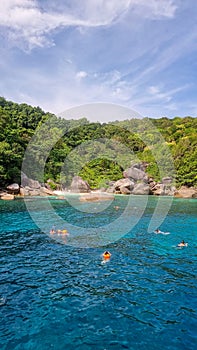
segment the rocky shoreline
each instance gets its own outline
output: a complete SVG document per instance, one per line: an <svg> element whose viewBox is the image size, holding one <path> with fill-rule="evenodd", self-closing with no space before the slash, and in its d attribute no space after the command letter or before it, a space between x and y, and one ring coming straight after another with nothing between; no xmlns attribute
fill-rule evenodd
<svg viewBox="0 0 197 350"><path fill-rule="evenodd" d="M52 190L51 187L51 183L55 184L52 180L48 180L46 184L41 184L37 181L29 178L22 172L22 186L16 183L10 185L5 189L0 190L0 199L5 200L12 200L16 198L20 198L36 196L56 196L60 198L67 194L80 194L80 201L91 201L112 199L114 194L131 195L143 195L166 196L172 196L178 198L197 198L197 188L184 186L177 189L174 185L172 177L165 177L159 182L154 181L154 179L148 176L145 171L148 163L138 163L123 171L123 178L116 181L109 182L107 188L103 188L96 190L91 190L89 184L80 177L74 175L70 188L62 191Z"/></svg>

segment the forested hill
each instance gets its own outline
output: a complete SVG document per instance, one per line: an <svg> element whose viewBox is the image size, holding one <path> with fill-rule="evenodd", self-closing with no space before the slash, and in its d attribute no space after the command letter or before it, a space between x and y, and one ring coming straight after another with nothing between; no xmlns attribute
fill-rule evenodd
<svg viewBox="0 0 197 350"><path fill-rule="evenodd" d="M94 188L105 186L108 181L121 179L124 168L124 159L120 160L121 147L126 148L127 154L131 151L131 161L133 153L140 160L148 163L147 173L156 180L159 180L159 171L157 163L151 151L150 139L153 145L158 143L158 149L161 142L158 135L162 135L172 155L176 172L176 182L178 185L197 186L197 118L187 117L184 118L176 117L172 119L165 118L155 119L144 118L143 120L133 119L127 120L123 122L107 123L102 124L89 122L84 118L77 120L67 120L59 118L52 114L43 112L39 107L32 107L26 104L17 104L0 97L0 187L3 187L11 183L16 182L20 183L20 175L21 167L25 151L28 144L35 132L35 128L41 128L44 122L49 121L43 133L43 147L48 140L49 130L51 135L57 136L59 129L64 131L63 136L61 135L48 156L45 167L45 181L50 178L58 183L60 180L60 175L64 165L64 176L61 175L65 186L69 185L72 176L76 175L76 167L71 167L67 173L64 163L68 154L78 146L85 144L90 152L90 145L95 139L94 148L95 155L91 159L87 157L85 162L79 168L78 173L83 179L88 181L91 187ZM95 141L99 139L106 139L119 146L119 158L115 160L116 146L112 151L114 155L111 160L106 155L96 157L96 147L100 147ZM43 161L41 154L37 154L35 148L35 157L38 164ZM79 154L75 154L75 164L80 163ZM150 131L150 122L154 126ZM149 144L145 143L148 137ZM161 159L163 150L161 146ZM140 129L140 137L138 133Z"/></svg>

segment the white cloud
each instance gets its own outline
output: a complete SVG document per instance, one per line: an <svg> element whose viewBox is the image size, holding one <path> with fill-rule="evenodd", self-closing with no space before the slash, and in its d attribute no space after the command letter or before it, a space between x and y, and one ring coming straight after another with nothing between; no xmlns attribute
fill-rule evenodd
<svg viewBox="0 0 197 350"><path fill-rule="evenodd" d="M119 20L124 14L130 10L137 13L144 18L148 17L153 18L167 17L170 18L174 16L176 8L173 0L149 0L148 2L144 0L85 0L81 2L74 0L66 2L57 2L57 6L51 9L41 1L31 0L1 0L0 5L0 26L6 28L9 39L13 42L26 44L30 50L35 47L41 47L53 45L52 39L47 37L55 30L60 30L63 28L71 26L84 27L90 27L107 26ZM64 11L60 11L63 7ZM58 3L61 4L58 8Z"/></svg>
<svg viewBox="0 0 197 350"><path fill-rule="evenodd" d="M117 101L120 103L124 103L129 100L131 96L134 92L134 88L131 83L123 79L123 76L120 71L116 70L114 70L103 73L96 72L92 74L88 74L88 75L91 79L91 91L97 92L96 93L96 95L101 101L104 97L106 100L106 98L111 100L115 103Z"/></svg>
<svg viewBox="0 0 197 350"><path fill-rule="evenodd" d="M168 93L165 93L161 92L160 88L157 86L150 86L148 89L149 94L156 100L159 99L159 100L163 100L165 102L169 102L171 100L172 96L169 95L169 91Z"/></svg>
<svg viewBox="0 0 197 350"><path fill-rule="evenodd" d="M130 3L134 6L135 6L134 10L139 13L144 17L153 18L165 18L165 17L169 18L173 18L175 14L176 8L177 10L177 5L175 5L176 2L173 0L148 0L150 1L144 0L134 0Z"/></svg>
<svg viewBox="0 0 197 350"><path fill-rule="evenodd" d="M72 26L87 27L102 26L110 24L128 8L130 1L128 0L124 0L120 5L119 1L107 1L103 2L98 0L93 2L88 0L84 1L82 6L77 5L76 1L73 1L71 6L66 8L64 12L59 12L57 7L56 11L47 12L41 9L38 2L34 0L1 0L0 7L0 25L8 30L8 35L9 39L13 40L21 39L27 43L30 49L31 49L37 46L44 46L52 44L52 41L47 39L47 35L56 29Z"/></svg>
<svg viewBox="0 0 197 350"><path fill-rule="evenodd" d="M128 10L131 2L131 0L121 0L123 1L115 0L84 0L79 2L78 0L72 0L72 11L73 17L78 18L86 22L96 26L103 25L109 25L118 18L126 11Z"/></svg>
<svg viewBox="0 0 197 350"><path fill-rule="evenodd" d="M87 75L87 72L83 71L80 71L76 73L76 79L79 80L80 80L87 77L88 73Z"/></svg>
<svg viewBox="0 0 197 350"><path fill-rule="evenodd" d="M159 103L166 104L169 106L174 106L173 102L174 97L177 93L187 89L191 86L190 84L186 84L182 86L179 86L178 88L170 89L166 88L168 87L153 86L149 86L147 89L145 96L141 96L140 98L135 99L135 103L138 104L150 104L148 103L153 102L155 103L159 101Z"/></svg>

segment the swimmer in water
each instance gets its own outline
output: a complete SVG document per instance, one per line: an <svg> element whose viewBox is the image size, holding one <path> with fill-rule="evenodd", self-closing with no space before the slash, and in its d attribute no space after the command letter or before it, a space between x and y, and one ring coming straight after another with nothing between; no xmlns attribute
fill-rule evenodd
<svg viewBox="0 0 197 350"><path fill-rule="evenodd" d="M183 240L176 246L180 247L184 247L188 245L188 243L187 243Z"/></svg>
<svg viewBox="0 0 197 350"><path fill-rule="evenodd" d="M50 234L55 234L56 233L55 226L53 226L50 231Z"/></svg>
<svg viewBox="0 0 197 350"><path fill-rule="evenodd" d="M157 228L154 232L157 234L159 234L163 232L158 229Z"/></svg>
<svg viewBox="0 0 197 350"><path fill-rule="evenodd" d="M63 233L61 234L69 235L68 231L65 229L64 228L61 232Z"/></svg>
<svg viewBox="0 0 197 350"><path fill-rule="evenodd" d="M106 259L110 259L111 255L111 253L107 251L105 251L102 255L103 258Z"/></svg>
<svg viewBox="0 0 197 350"><path fill-rule="evenodd" d="M118 206L114 206L114 209L119 210L120 207Z"/></svg>

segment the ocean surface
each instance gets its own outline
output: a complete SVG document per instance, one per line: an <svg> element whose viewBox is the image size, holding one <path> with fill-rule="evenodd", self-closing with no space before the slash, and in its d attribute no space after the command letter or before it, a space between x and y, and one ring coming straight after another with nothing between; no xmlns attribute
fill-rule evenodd
<svg viewBox="0 0 197 350"><path fill-rule="evenodd" d="M197 348L197 200L174 199L168 213L158 229L169 234L156 234L150 230L150 222L159 199L155 197L149 197L145 208L143 198L139 196L135 198L131 208L124 217L125 196L116 196L114 201L102 205L98 203L70 203L66 200L50 199L29 199L28 205L22 200L0 201L0 350L46 350L50 349L101 350L111 350L132 349L136 350L181 349L188 350ZM53 222L56 229L63 229L63 222L70 235L48 234ZM112 255L110 260L106 262L102 260L102 253L108 249ZM188 243L188 247L178 248L177 244L183 240ZM54 219L54 213L61 218L60 224L49 219ZM45 206L46 201L50 202L51 209ZM86 231L89 238L84 245ZM33 209L33 215L28 212ZM111 232L113 227L116 233ZM81 229L83 238L79 233Z"/></svg>

